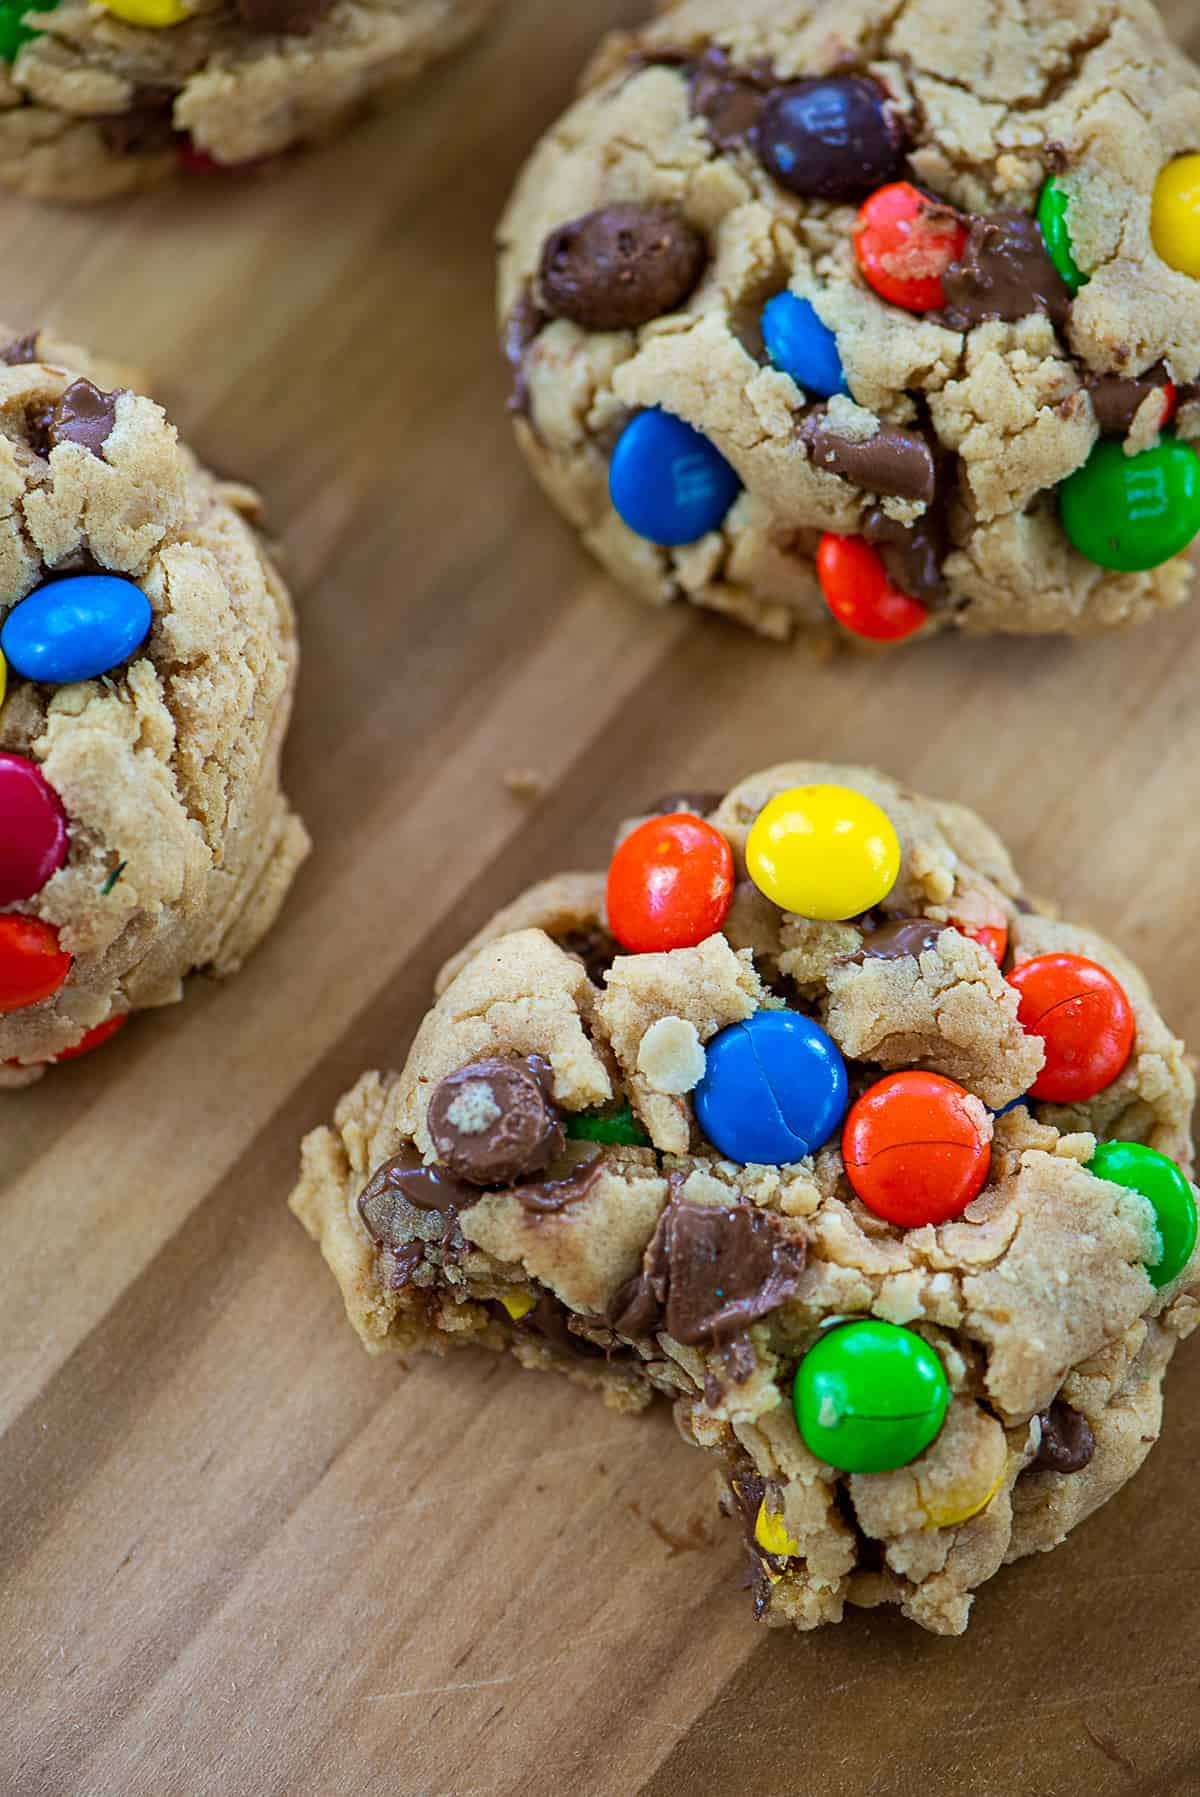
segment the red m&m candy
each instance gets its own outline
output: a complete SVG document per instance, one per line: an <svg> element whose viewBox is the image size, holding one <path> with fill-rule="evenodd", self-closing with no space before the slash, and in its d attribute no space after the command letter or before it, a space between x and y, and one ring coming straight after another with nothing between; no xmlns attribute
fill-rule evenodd
<svg viewBox="0 0 1200 1797"><path fill-rule="evenodd" d="M9 906L34 897L66 860L68 847L67 821L60 801L35 762L17 754L0 752L0 907Z"/></svg>
<svg viewBox="0 0 1200 1797"><path fill-rule="evenodd" d="M844 1127L842 1149L846 1173L857 1195L877 1215L906 1229L944 1222L961 1214L985 1185L990 1165L991 1122L984 1110L960 1085L934 1072L908 1071L887 1076L868 1089L852 1107Z"/></svg>
<svg viewBox="0 0 1200 1797"><path fill-rule="evenodd" d="M899 641L922 629L929 615L927 608L892 585L880 555L865 539L825 533L818 547L816 566L824 597L832 615L851 633L875 641Z"/></svg>
<svg viewBox="0 0 1200 1797"><path fill-rule="evenodd" d="M617 848L609 868L606 900L610 929L623 947L634 954L695 946L720 930L729 910L734 886L734 864L729 844L716 828L689 812L651 818L634 830Z"/></svg>
<svg viewBox="0 0 1200 1797"><path fill-rule="evenodd" d="M101 1046L117 1033L128 1021L128 1013L122 1013L110 1018L86 1032L79 1042L72 1047L59 1051L53 1058L55 1064L73 1060L85 1056Z"/></svg>
<svg viewBox="0 0 1200 1797"><path fill-rule="evenodd" d="M16 915L0 916L0 1014L19 1011L50 997L64 984L72 964L72 957L59 948L57 930L40 919Z"/></svg>
<svg viewBox="0 0 1200 1797"><path fill-rule="evenodd" d="M917 313L940 309L947 303L942 279L952 264L962 257L968 241L967 227L953 208L933 200L905 181L880 187L861 207L855 229L855 247L859 266L867 282L884 300Z"/></svg>
<svg viewBox="0 0 1200 1797"><path fill-rule="evenodd" d="M1018 1018L1025 1030L1044 1039L1046 1064L1030 1089L1031 1097L1057 1103L1075 1103L1088 1099L1112 1083L1123 1070L1132 1051L1135 1029L1133 1012L1123 988L1106 968L1072 953L1045 953L1023 962L1006 977L1020 995Z"/></svg>
<svg viewBox="0 0 1200 1797"><path fill-rule="evenodd" d="M977 942L991 954L998 966L1002 966L1007 952L1008 942L1008 929L1005 925L986 926L970 929L960 925L963 934Z"/></svg>

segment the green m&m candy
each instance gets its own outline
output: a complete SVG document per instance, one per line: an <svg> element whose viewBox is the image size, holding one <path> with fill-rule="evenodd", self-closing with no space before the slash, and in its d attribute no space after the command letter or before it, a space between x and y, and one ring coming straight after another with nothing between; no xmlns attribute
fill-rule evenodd
<svg viewBox="0 0 1200 1797"><path fill-rule="evenodd" d="M1190 1183L1175 1161L1142 1144L1122 1141L1100 1142L1087 1169L1097 1177L1140 1193L1152 1206L1161 1247L1160 1257L1145 1270L1156 1289L1171 1283L1187 1265L1197 1242L1197 1208Z"/></svg>
<svg viewBox="0 0 1200 1797"><path fill-rule="evenodd" d="M1120 442L1108 438L1097 443L1086 463L1059 486L1061 523L1075 548L1094 563L1120 572L1152 569L1184 550L1200 531L1200 459L1189 444L1169 437L1153 449L1127 457Z"/></svg>
<svg viewBox="0 0 1200 1797"><path fill-rule="evenodd" d="M1075 260L1067 218L1069 196L1052 175L1045 184L1040 197L1037 216L1047 251L1055 267L1072 294L1076 294L1090 278L1080 270Z"/></svg>
<svg viewBox="0 0 1200 1797"><path fill-rule="evenodd" d="M569 1139L589 1141L607 1145L650 1146L650 1138L636 1118L627 1102L623 1102L613 1111L576 1113L566 1118L566 1133Z"/></svg>
<svg viewBox="0 0 1200 1797"><path fill-rule="evenodd" d="M12 63L23 44L42 34L25 23L27 14L52 11L59 0L0 0L0 62Z"/></svg>
<svg viewBox="0 0 1200 1797"><path fill-rule="evenodd" d="M935 1440L944 1422L950 1398L949 1383L938 1355L915 1331L871 1318L836 1327L817 1342L797 1368L793 1392L796 1421L805 1444L817 1458L847 1473L872 1473L892 1470L913 1461Z"/></svg>

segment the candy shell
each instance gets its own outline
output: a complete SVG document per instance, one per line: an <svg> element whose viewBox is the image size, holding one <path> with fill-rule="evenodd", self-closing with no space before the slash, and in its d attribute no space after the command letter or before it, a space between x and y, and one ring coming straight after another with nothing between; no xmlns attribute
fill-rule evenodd
<svg viewBox="0 0 1200 1797"><path fill-rule="evenodd" d="M1155 447L1126 457L1122 443L1112 438L1098 441L1084 465L1059 486L1061 523L1075 548L1095 564L1124 573L1152 569L1185 550L1200 531L1200 458L1189 444L1169 437Z"/></svg>
<svg viewBox="0 0 1200 1797"><path fill-rule="evenodd" d="M0 919L0 1014L17 1012L51 997L65 982L72 964L72 957L59 948L57 930L40 919L18 915L2 915Z"/></svg>
<svg viewBox="0 0 1200 1797"><path fill-rule="evenodd" d="M1161 1247L1160 1257L1145 1268L1154 1287L1161 1288L1172 1282L1187 1266L1197 1243L1197 1208L1191 1184L1174 1160L1142 1144L1122 1141L1099 1142L1088 1168L1095 1176L1141 1194L1152 1206Z"/></svg>
<svg viewBox="0 0 1200 1797"><path fill-rule="evenodd" d="M761 316L761 329L765 347L775 367L790 376L806 394L825 399L849 393L835 334L820 319L811 301L787 290L772 297L764 306Z"/></svg>
<svg viewBox="0 0 1200 1797"><path fill-rule="evenodd" d="M861 207L853 234L859 269L871 287L886 301L917 313L940 309L947 303L943 280L950 266L962 257L968 241L967 226L951 206L931 199L909 182L896 182L877 190Z"/></svg>
<svg viewBox="0 0 1200 1797"><path fill-rule="evenodd" d="M604 1112L567 1113L564 1118L567 1139L590 1141L608 1145L639 1146L650 1146L650 1138L634 1114L628 1102L623 1101L615 1110Z"/></svg>
<svg viewBox="0 0 1200 1797"><path fill-rule="evenodd" d="M681 546L694 542L720 526L740 492L740 478L712 443L684 421L658 408L639 413L625 428L614 450L610 466L610 494L613 506L629 529L660 546Z"/></svg>
<svg viewBox="0 0 1200 1797"><path fill-rule="evenodd" d="M46 583L12 608L0 629L0 644L13 672L34 681L58 686L96 678L129 660L148 638L153 613L145 594L129 580L108 575L80 575Z"/></svg>
<svg viewBox="0 0 1200 1797"><path fill-rule="evenodd" d="M797 1425L807 1448L820 1460L851 1474L886 1472L914 1461L933 1443L944 1424L950 1398L948 1379L937 1354L916 1332L872 1318L840 1325L823 1336L801 1361L795 1375L793 1399Z"/></svg>
<svg viewBox="0 0 1200 1797"><path fill-rule="evenodd" d="M65 863L68 851L67 820L60 801L37 764L23 756L0 751L0 907L10 906L34 897Z"/></svg>
<svg viewBox="0 0 1200 1797"><path fill-rule="evenodd" d="M1128 1062L1135 1036L1135 1019L1124 989L1107 969L1083 957L1065 952L1041 954L1022 962L1006 976L1019 995L1018 1019L1026 1032L1043 1038L1047 1060L1030 1089L1033 1099L1066 1104L1082 1103L1113 1083Z"/></svg>
<svg viewBox="0 0 1200 1797"><path fill-rule="evenodd" d="M1090 277L1082 272L1075 261L1067 216L1070 198L1053 175L1044 183L1039 202L1037 217L1047 251L1058 273L1073 295L1086 285Z"/></svg>
<svg viewBox="0 0 1200 1797"><path fill-rule="evenodd" d="M612 858L607 879L606 904L609 926L619 943L631 953L657 952L695 946L719 931L729 910L734 887L734 862L727 840L713 825L690 813L650 817L621 842Z"/></svg>
<svg viewBox="0 0 1200 1797"><path fill-rule="evenodd" d="M863 538L824 533L818 546L816 565L822 592L831 613L850 633L868 640L896 642L911 636L926 625L929 615L925 606L892 584L879 552Z"/></svg>
<svg viewBox="0 0 1200 1797"><path fill-rule="evenodd" d="M179 24L189 17L189 9L178 0L99 0L99 4L114 16L131 25L152 30L165 29Z"/></svg>
<svg viewBox="0 0 1200 1797"><path fill-rule="evenodd" d="M984 1187L989 1171L991 1155L991 1121L963 1088L941 1074L907 1070L884 1077L865 1091L851 1109L843 1132L842 1151L846 1174L857 1195L873 1213L905 1229L943 1223L960 1215Z"/></svg>
<svg viewBox="0 0 1200 1797"><path fill-rule="evenodd" d="M793 914L829 921L843 920L863 914L885 898L898 879L901 857L899 839L887 814L869 798L850 788L833 785L813 785L787 790L771 800L755 819L746 846L747 869L754 884L778 907Z"/></svg>
<svg viewBox="0 0 1200 1797"><path fill-rule="evenodd" d="M1168 266L1193 278L1200 279L1200 152L1178 157L1166 165L1157 178L1152 203L1151 228L1155 252Z"/></svg>
<svg viewBox="0 0 1200 1797"><path fill-rule="evenodd" d="M735 1162L781 1165L801 1160L824 1145L842 1122L848 1098L847 1074L840 1049L818 1024L794 1012L761 1010L743 1022L726 1027L707 1044L706 1073L692 1095L699 1126L721 1155Z"/></svg>

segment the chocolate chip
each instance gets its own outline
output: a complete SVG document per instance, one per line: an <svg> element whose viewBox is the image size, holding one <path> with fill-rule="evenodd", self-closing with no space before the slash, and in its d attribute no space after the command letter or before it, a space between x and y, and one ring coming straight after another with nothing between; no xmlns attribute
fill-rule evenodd
<svg viewBox="0 0 1200 1797"><path fill-rule="evenodd" d="M709 789L698 789L691 791L685 790L661 797L646 805L643 812L646 817L687 813L705 818L718 809L725 797L723 793Z"/></svg>
<svg viewBox="0 0 1200 1797"><path fill-rule="evenodd" d="M244 25L251 31L269 35L304 35L310 33L331 9L333 0L237 0L237 10Z"/></svg>
<svg viewBox="0 0 1200 1797"><path fill-rule="evenodd" d="M54 409L49 423L48 436L51 447L68 442L82 446L98 457L115 424L116 394L103 392L86 379L77 379L66 388Z"/></svg>
<svg viewBox="0 0 1200 1797"><path fill-rule="evenodd" d="M33 331L14 340L0 351L0 361L10 366L29 364L39 360L38 351L39 331Z"/></svg>
<svg viewBox="0 0 1200 1797"><path fill-rule="evenodd" d="M540 267L540 299L544 310L589 329L604 331L635 328L680 307L698 284L708 258L704 238L678 213L666 207L616 204L563 225L546 239Z"/></svg>
<svg viewBox="0 0 1200 1797"><path fill-rule="evenodd" d="M1160 362L1141 376L1124 378L1109 374L1089 375L1084 383L1090 394L1098 425L1103 434L1122 438L1127 435L1142 404L1155 391L1161 392L1170 379L1165 363Z"/></svg>
<svg viewBox="0 0 1200 1797"><path fill-rule="evenodd" d="M574 1152L584 1149L591 1149L584 1158L577 1159L561 1171L552 1168L549 1175L541 1180L520 1182L513 1189L513 1194L527 1211L542 1214L557 1212L587 1197L603 1169L604 1161L600 1149L593 1144L576 1143L571 1145Z"/></svg>
<svg viewBox="0 0 1200 1797"><path fill-rule="evenodd" d="M871 437L857 441L841 435L829 425L825 408L817 408L805 418L799 430L800 439L808 445L813 465L841 477L870 492L931 504L936 492L936 465L930 444L920 433L893 426L883 426Z"/></svg>
<svg viewBox="0 0 1200 1797"><path fill-rule="evenodd" d="M768 71L764 79L757 72L736 71L725 52L715 48L708 51L693 67L690 78L690 104L693 114L704 117L707 123L709 137L717 148L728 153L749 139L758 123L774 80Z"/></svg>
<svg viewBox="0 0 1200 1797"><path fill-rule="evenodd" d="M892 519L879 507L872 507L865 514L860 527L862 535L879 549L889 579L905 594L931 605L945 598L949 588L941 569L947 547L940 508L928 511L911 525Z"/></svg>
<svg viewBox="0 0 1200 1797"><path fill-rule="evenodd" d="M553 1100L551 1067L541 1056L524 1058L493 1057L470 1064L445 1077L435 1088L428 1107L428 1128L439 1159L452 1173L476 1187L505 1186L544 1169L563 1152L566 1139L562 1118Z"/></svg>
<svg viewBox="0 0 1200 1797"><path fill-rule="evenodd" d="M754 134L761 161L781 185L805 197L850 200L898 178L904 167L907 134L878 83L861 76L810 79L778 88L768 97Z"/></svg>
<svg viewBox="0 0 1200 1797"><path fill-rule="evenodd" d="M966 246L960 259L951 265L943 279L946 302L943 319L954 330L967 330L984 320L1018 321L1034 313L1045 313L1058 328L1066 322L1073 296L1047 252L1041 229L1035 219L1017 210L971 218Z"/></svg>
<svg viewBox="0 0 1200 1797"><path fill-rule="evenodd" d="M859 950L849 960L860 962L871 959L891 960L917 956L935 944L946 926L926 918L899 918L887 922L865 935Z"/></svg>
<svg viewBox="0 0 1200 1797"><path fill-rule="evenodd" d="M45 403L27 407L25 413L25 426L30 446L39 457L46 460L52 446L51 429L54 412L54 406Z"/></svg>
<svg viewBox="0 0 1200 1797"><path fill-rule="evenodd" d="M1032 1465L1066 1475L1080 1472L1091 1462L1095 1453L1095 1438L1086 1418L1060 1399L1056 1399L1047 1411L1040 1414L1041 1444Z"/></svg>

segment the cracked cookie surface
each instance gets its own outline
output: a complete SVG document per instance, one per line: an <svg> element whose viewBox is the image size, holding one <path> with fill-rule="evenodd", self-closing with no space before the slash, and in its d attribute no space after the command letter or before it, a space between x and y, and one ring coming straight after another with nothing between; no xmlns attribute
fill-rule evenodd
<svg viewBox="0 0 1200 1797"><path fill-rule="evenodd" d="M177 21L158 29L124 16L86 0L64 0L45 11L30 7L22 41L10 63L0 66L0 182L34 199L76 202L100 201L157 184L193 163L240 166L329 138L347 126L383 88L414 77L473 33L491 12L495 0L202 0L173 7Z"/></svg>
<svg viewBox="0 0 1200 1797"><path fill-rule="evenodd" d="M941 630L1090 633L1153 617L1185 599L1191 570L1176 550L1200 527L1200 488L1181 443L1200 433L1200 310L1195 279L1156 253L1151 207L1162 170L1200 145L1200 78L1143 0L1031 0L962 10L943 0L747 0L677 0L641 31L614 35L594 57L579 100L545 136L521 176L500 229L499 316L513 375L517 435L538 481L622 585L654 605L685 599L783 639L797 629L889 640ZM1137 485L1178 481L1168 522L1149 545L1095 543L1059 495L1081 491L1086 512L1112 512L1097 457L1116 444L1130 464L1106 468L1136 535ZM827 145L800 131L794 112L813 88L851 133L849 174ZM1082 285L1066 286L1034 214L1057 191ZM897 250L888 219L863 220L886 195L915 235ZM645 420L664 414L690 428L671 440L652 435ZM932 292L911 278L921 255Z"/></svg>
<svg viewBox="0 0 1200 1797"><path fill-rule="evenodd" d="M1191 1069L1136 968L1104 938L1033 908L1000 840L966 808L921 797L869 770L795 762L698 801L733 857L724 924L698 943L630 954L613 937L603 874L551 878L507 906L444 968L402 1073L367 1073L305 1144L292 1209L323 1250L360 1338L371 1353L475 1345L511 1353L524 1367L558 1370L629 1411L667 1395L684 1438L715 1455L725 1508L744 1522L759 1615L804 1628L840 1619L847 1604L893 1603L929 1630L954 1634L965 1628L974 1590L1009 1559L1052 1546L1134 1474L1159 1431L1162 1377L1176 1342L1194 1326L1200 1261L1185 1235L1163 1285L1153 1282L1161 1217L1143 1193L1090 1170L1100 1141L1122 1140L1166 1170L1191 1218ZM717 1149L698 1118L739 1128L777 1101L802 1129L812 1063L790 1082L744 1087L745 1060L734 1067L735 1104L714 1096L723 1045L749 1029L765 1054L786 1020L831 1043L854 1104L914 1075L956 1093L953 1138L967 1144L977 1176L935 1220L901 1227L877 1211L828 1119L794 1162L742 1162ZM890 1327L943 1387L944 1420L924 1449L869 1471L833 1463L814 1449L790 1400L814 1348L866 1325ZM868 914L826 920L785 911L762 892L756 829L780 794L833 790L881 808L899 840L895 877ZM1083 963L1128 1004L1130 1035L1072 1103L1036 1097L1062 1053L1055 1024L1025 1028L1029 970Z"/></svg>
<svg viewBox="0 0 1200 1797"><path fill-rule="evenodd" d="M279 788L279 762L296 680L298 650L292 601L257 529L258 496L200 466L158 405L80 351L37 332L0 351L0 642L8 654L7 691L0 706L0 784L24 806L0 851L0 1082L23 1084L49 1062L102 1038L131 1011L177 1001L192 970L231 974L270 927L308 845L303 827ZM93 662L91 676L45 658L91 650L112 606L146 611L133 637ZM58 984L41 996L36 952L49 953Z"/></svg>

